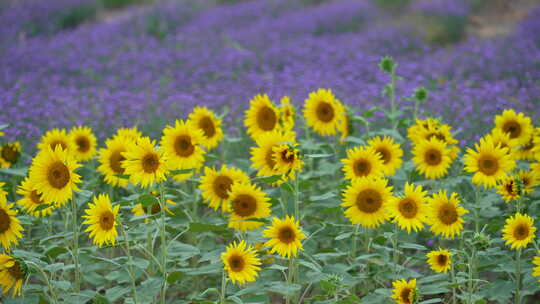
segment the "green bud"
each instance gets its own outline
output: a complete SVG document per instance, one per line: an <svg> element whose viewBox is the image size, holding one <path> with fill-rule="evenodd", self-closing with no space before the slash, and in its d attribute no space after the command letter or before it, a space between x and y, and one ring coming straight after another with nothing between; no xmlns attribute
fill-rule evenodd
<svg viewBox="0 0 540 304"><path fill-rule="evenodd" d="M380 70L386 73L392 73L394 72L397 65L395 61L390 57L388 56L386 56L382 58L379 64L379 68L382 69Z"/></svg>
<svg viewBox="0 0 540 304"><path fill-rule="evenodd" d="M428 90L423 87L419 87L421 88L416 88L414 92L414 99L420 102L422 102L426 100L428 96Z"/></svg>

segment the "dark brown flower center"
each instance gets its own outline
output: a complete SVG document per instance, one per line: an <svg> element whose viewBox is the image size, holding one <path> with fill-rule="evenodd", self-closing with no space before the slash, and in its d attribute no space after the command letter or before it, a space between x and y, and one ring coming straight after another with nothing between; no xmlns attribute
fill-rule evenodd
<svg viewBox="0 0 540 304"><path fill-rule="evenodd" d="M270 131L274 129L277 122L277 116L274 110L267 106L263 106L257 113L257 124L259 128L265 131Z"/></svg>
<svg viewBox="0 0 540 304"><path fill-rule="evenodd" d="M154 153L148 153L143 157L142 162L142 167L145 173L155 173L159 167L160 162L158 157L159 156Z"/></svg>
<svg viewBox="0 0 540 304"><path fill-rule="evenodd" d="M516 226L513 232L513 234L514 238L520 241L526 239L529 235L529 226L525 224L520 224Z"/></svg>
<svg viewBox="0 0 540 304"><path fill-rule="evenodd" d="M99 222L102 229L107 231L112 229L114 224L115 219L113 213L109 211L104 211L106 212L101 213Z"/></svg>
<svg viewBox="0 0 540 304"><path fill-rule="evenodd" d="M266 165L273 171L276 164L276 162L274 161L273 154L273 147L275 146L272 146L266 151L265 158Z"/></svg>
<svg viewBox="0 0 540 304"><path fill-rule="evenodd" d="M502 128L504 132L509 134L511 139L512 139L516 138L520 136L522 131L521 126L517 121L511 120L505 123Z"/></svg>
<svg viewBox="0 0 540 304"><path fill-rule="evenodd" d="M359 159L361 160L358 160L354 163L353 168L356 176L365 176L369 175L372 169L372 165L371 164L368 160L363 159Z"/></svg>
<svg viewBox="0 0 540 304"><path fill-rule="evenodd" d="M424 159L427 164L431 166L435 166L439 165L442 161L442 155L441 151L437 149L431 148L426 151L424 155Z"/></svg>
<svg viewBox="0 0 540 304"><path fill-rule="evenodd" d="M437 264L442 267L446 266L448 259L446 255L444 254L439 254L437 257Z"/></svg>
<svg viewBox="0 0 540 304"><path fill-rule="evenodd" d="M381 159L384 165L391 161L391 154L389 150L383 147L379 147L381 148L376 149L376 152L380 154L381 155Z"/></svg>
<svg viewBox="0 0 540 304"><path fill-rule="evenodd" d="M382 198L381 194L377 191L373 189L367 189L360 192L357 196L356 201L356 205L358 209L365 213L374 213L380 210L382 206Z"/></svg>
<svg viewBox="0 0 540 304"><path fill-rule="evenodd" d="M515 189L515 184L513 180L509 180L504 186L505 189L508 194L513 196L517 195L516 191L514 191Z"/></svg>
<svg viewBox="0 0 540 304"><path fill-rule="evenodd" d="M495 174L499 169L498 160L492 156L490 155L482 155L478 161L478 165L479 171L486 175L490 176Z"/></svg>
<svg viewBox="0 0 540 304"><path fill-rule="evenodd" d="M409 304L411 303L410 299L411 289L407 287L406 287L401 291L400 298L401 296L401 301L407 304Z"/></svg>
<svg viewBox="0 0 540 304"><path fill-rule="evenodd" d="M20 152L13 145L10 144L4 145L1 150L1 157L5 160L12 164L16 162L17 162L20 156Z"/></svg>
<svg viewBox="0 0 540 304"><path fill-rule="evenodd" d="M295 155L294 151L288 150L290 149L286 149L281 152L281 158L283 162L289 163L293 163L295 160Z"/></svg>
<svg viewBox="0 0 540 304"><path fill-rule="evenodd" d="M70 173L68 168L65 164L60 161L57 161L49 166L47 173L47 179L49 183L53 188L60 189L64 188L68 184L70 180Z"/></svg>
<svg viewBox="0 0 540 304"><path fill-rule="evenodd" d="M11 219L7 212L4 209L0 208L0 235L9 230L10 226Z"/></svg>
<svg viewBox="0 0 540 304"><path fill-rule="evenodd" d="M176 154L179 156L184 157L188 157L192 155L194 153L195 147L192 142L191 137L187 135L181 135L176 138L174 146Z"/></svg>
<svg viewBox="0 0 540 304"><path fill-rule="evenodd" d="M229 177L224 175L220 175L214 180L213 187L215 194L222 199L227 199L229 196L228 192L229 192L233 183L233 180Z"/></svg>
<svg viewBox="0 0 540 304"><path fill-rule="evenodd" d="M278 232L278 239L283 243L288 244L294 242L296 239L296 234L294 230L292 227L286 226L287 227L282 227Z"/></svg>
<svg viewBox="0 0 540 304"><path fill-rule="evenodd" d="M456 208L453 204L449 203L446 203L440 207L438 213L438 217L440 221L446 225L451 225L458 221L458 214Z"/></svg>
<svg viewBox="0 0 540 304"><path fill-rule="evenodd" d="M125 158L126 157L123 157L121 153L125 151L123 150L117 150L113 152L112 152L109 158L109 164L111 168L116 174L120 174L124 173L125 169L121 166L123 160L124 162Z"/></svg>
<svg viewBox="0 0 540 304"><path fill-rule="evenodd" d="M41 199L41 197L36 190L32 190L29 195L30 199L34 205L39 205L45 202Z"/></svg>
<svg viewBox="0 0 540 304"><path fill-rule="evenodd" d="M255 198L250 195L246 194L240 194L233 200L232 204L233 212L237 215L241 217L248 217L252 215L256 212L257 208L257 203Z"/></svg>
<svg viewBox="0 0 540 304"><path fill-rule="evenodd" d="M16 281L24 278L23 273L23 272L18 261L15 260L14 264L12 267L8 268L8 271L11 277Z"/></svg>
<svg viewBox="0 0 540 304"><path fill-rule="evenodd" d="M231 255L228 260L229 264L230 267L233 272L240 272L244 270L245 264L244 258L238 255Z"/></svg>
<svg viewBox="0 0 540 304"><path fill-rule="evenodd" d="M60 145L63 150L67 149L67 145L68 146L66 142L61 140L56 140L50 143L50 148L51 146L52 150L55 150L56 146Z"/></svg>
<svg viewBox="0 0 540 304"><path fill-rule="evenodd" d="M75 141L77 145L78 149L79 152L84 153L90 150L90 143L89 139L85 136L79 136Z"/></svg>
<svg viewBox="0 0 540 304"><path fill-rule="evenodd" d="M216 133L215 125L210 117L208 117L206 116L199 120L199 128L203 130L204 134L207 138L212 138Z"/></svg>
<svg viewBox="0 0 540 304"><path fill-rule="evenodd" d="M334 118L335 114L333 106L329 103L324 101L320 101L322 102L319 102L316 108L316 112L317 118L321 121L326 123L331 122Z"/></svg>
<svg viewBox="0 0 540 304"><path fill-rule="evenodd" d="M161 207L160 203L156 202L157 203L152 204L150 210L150 211L152 215L157 214L161 212Z"/></svg>
<svg viewBox="0 0 540 304"><path fill-rule="evenodd" d="M403 198L399 203L398 207L400 212L403 217L408 218L413 218L417 215L418 211L418 206L416 202L412 199L408 198Z"/></svg>
<svg viewBox="0 0 540 304"><path fill-rule="evenodd" d="M441 141L446 143L447 142L446 137L443 133L439 132L433 132L426 136L426 139L429 140L432 138L435 138Z"/></svg>

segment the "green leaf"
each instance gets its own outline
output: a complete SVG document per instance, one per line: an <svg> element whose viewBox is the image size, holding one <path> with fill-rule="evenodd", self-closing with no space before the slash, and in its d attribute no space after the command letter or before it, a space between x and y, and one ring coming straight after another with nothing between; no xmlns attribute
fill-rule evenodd
<svg viewBox="0 0 540 304"><path fill-rule="evenodd" d="M335 193L331 191L332 192L327 192L323 194L319 195L315 195L310 197L310 200L313 201L317 201L324 200L332 198L333 198L337 195Z"/></svg>
<svg viewBox="0 0 540 304"><path fill-rule="evenodd" d="M147 207L157 203L159 203L159 201L154 195L150 194L144 194L139 197L139 203L143 205L143 207Z"/></svg>
<svg viewBox="0 0 540 304"><path fill-rule="evenodd" d="M417 244L411 243L403 243L402 245L401 243L399 247L405 249L410 249L424 251L428 249L425 246Z"/></svg>
<svg viewBox="0 0 540 304"><path fill-rule="evenodd" d="M46 203L42 203L38 205L34 210L34 212L38 212L39 211L44 210L52 206L52 205Z"/></svg>
<svg viewBox="0 0 540 304"><path fill-rule="evenodd" d="M0 131L8 127L10 125L8 124L4 124L0 125Z"/></svg>
<svg viewBox="0 0 540 304"><path fill-rule="evenodd" d="M167 282L170 284L172 284L178 281L179 280L183 277L183 273L179 271L175 271L168 274L167 278Z"/></svg>
<svg viewBox="0 0 540 304"><path fill-rule="evenodd" d="M49 258L53 260L61 254L66 253L69 251L64 247L59 246L55 246L47 250L45 253Z"/></svg>
<svg viewBox="0 0 540 304"><path fill-rule="evenodd" d="M123 179L129 179L130 176L125 174L115 174L116 177Z"/></svg>
<svg viewBox="0 0 540 304"><path fill-rule="evenodd" d="M174 170L169 171L170 175L174 175L185 174L191 173L195 170L192 168L188 169L184 169Z"/></svg>
<svg viewBox="0 0 540 304"><path fill-rule="evenodd" d="M327 158L332 156L335 154L326 154L320 153L318 154L308 154L304 155L304 157L311 158Z"/></svg>
<svg viewBox="0 0 540 304"><path fill-rule="evenodd" d="M10 175L22 177L26 177L28 169L29 168L23 167L21 168L2 168L0 169L0 173L8 175Z"/></svg>
<svg viewBox="0 0 540 304"><path fill-rule="evenodd" d="M442 299L438 298L432 298L434 299L424 300L426 301L421 301L420 304L424 304L439 303L443 301Z"/></svg>
<svg viewBox="0 0 540 304"><path fill-rule="evenodd" d="M225 224L221 225L206 224L204 223L195 222L189 224L189 231L194 232L222 232L227 230L227 226Z"/></svg>
<svg viewBox="0 0 540 304"><path fill-rule="evenodd" d="M300 285L296 284L290 284L290 285L285 282L274 282L268 287L267 291L272 292L287 296L291 296L300 291L301 287Z"/></svg>
<svg viewBox="0 0 540 304"><path fill-rule="evenodd" d="M278 181L282 178L282 175L274 175L272 176L259 177L255 179L263 183L272 184Z"/></svg>

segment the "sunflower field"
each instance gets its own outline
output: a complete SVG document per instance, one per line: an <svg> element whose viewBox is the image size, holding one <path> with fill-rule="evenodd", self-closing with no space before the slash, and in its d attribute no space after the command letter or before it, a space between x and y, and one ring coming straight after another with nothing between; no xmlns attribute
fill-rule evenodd
<svg viewBox="0 0 540 304"><path fill-rule="evenodd" d="M0 50L13 57L2 57L0 135L0 303L149 303L424 304L540 303L540 241L538 237L540 206L540 124L538 118L540 66L530 58L540 54L540 40L528 30L540 27L539 6L513 35L481 44L467 39L454 50L436 50L412 36L400 41L396 32L367 31L358 45L379 45L371 53L359 54L360 74L343 65L339 50L319 54L323 68L327 59L337 66L326 83L319 71L301 80L305 54L299 51L289 59L282 59L283 49L268 57L249 54L249 45L256 51L262 29L275 29L282 34L265 38L291 44L283 35L297 36L306 45L323 41L326 46L357 34L373 14L381 14L386 1L343 1L207 3L163 2L142 14L146 23L120 21L95 29L90 23L71 30L47 23L59 14L47 14L38 28L48 30L31 38L28 26L15 23L0 31ZM485 69L485 65L474 66L479 47L499 54L492 67L514 59L515 66L490 71L498 80L463 76ZM404 61L419 62L416 54L398 55L382 46L388 37L404 48L417 48L440 66L425 70ZM202 42L190 36L206 29L210 45L217 39L226 46L213 46L214 55L181 52ZM71 69L70 63L45 63L51 55L57 62L67 55L58 45L74 47L81 56L84 70ZM438 9L463 21L473 8L440 2ZM84 55L85 46L76 46L73 39L110 40L112 44ZM189 66L181 56L197 62L197 68L168 75L171 55L176 65ZM140 73L124 63L136 59L150 69L147 74L118 72L120 66ZM429 4L419 1L408 8L431 17L438 15ZM225 49L215 67L198 70L203 61L220 52ZM267 86L270 74L299 86ZM16 4L4 10L0 7L0 20L14 20ZM155 58L135 48L150 43L156 50ZM509 41L526 56L507 57ZM175 81L190 83L178 96ZM259 56L273 62L271 68L254 60ZM4 46L16 36L22 39L17 46ZM119 47L112 37L128 36ZM103 6L125 6L131 2L112 2ZM215 37L208 33L220 32L220 25L231 27ZM358 93L356 84L365 83L366 92ZM260 20L249 30L248 18ZM325 20L344 21L330 27ZM455 67L458 62L471 71L462 71ZM491 91L499 91L490 107ZM42 75L53 75L49 79L52 92ZM35 46L43 46L43 52L34 54ZM74 5L58 1L59 8ZM142 25L145 35L134 34ZM225 65L235 72L220 72ZM392 56L376 55L381 49ZM176 48L181 55L166 52ZM142 94L135 87L149 89Z"/></svg>

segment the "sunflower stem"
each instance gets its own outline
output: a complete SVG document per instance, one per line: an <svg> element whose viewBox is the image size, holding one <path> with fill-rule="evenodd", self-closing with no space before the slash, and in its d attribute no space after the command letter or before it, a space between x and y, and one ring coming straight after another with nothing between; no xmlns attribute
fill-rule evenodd
<svg viewBox="0 0 540 304"><path fill-rule="evenodd" d="M289 258L288 272L287 277L287 283L288 291L286 295L286 304L290 304L291 302L291 297L292 297L289 293L292 288L293 269L294 268L293 259L294 258Z"/></svg>
<svg viewBox="0 0 540 304"><path fill-rule="evenodd" d="M223 270L222 275L221 287L220 298L220 304L225 304L226 302L226 292L227 278L225 270Z"/></svg>
<svg viewBox="0 0 540 304"><path fill-rule="evenodd" d="M52 299L52 303L54 304L58 303L58 297L55 291L53 286L50 281L49 278L43 269L37 264L33 262L29 261L25 261L26 264L31 266L39 272L44 279L47 285L50 295Z"/></svg>
<svg viewBox="0 0 540 304"><path fill-rule="evenodd" d="M133 265L133 261L130 248L129 242L128 235L121 220L119 220L119 223L124 240L126 254L128 258L129 267L127 268L129 277L130 275L132 286L133 296L133 300L135 304L139 303L138 302L138 299L136 285L136 281L134 276Z"/></svg>
<svg viewBox="0 0 540 304"><path fill-rule="evenodd" d="M352 245L351 251L350 254L351 264L355 265L355 260L357 248L358 234L360 226L359 224L356 224L353 232ZM353 283L351 287L351 293L354 294L356 293L356 284Z"/></svg>
<svg viewBox="0 0 540 304"><path fill-rule="evenodd" d="M516 253L516 264L517 262L516 269L516 284L515 303L517 304L521 304L521 248L519 248Z"/></svg>
<svg viewBox="0 0 540 304"><path fill-rule="evenodd" d="M394 273L397 280L398 274L398 266L397 268L399 261L398 242L398 237L399 231L397 223L394 224L393 243L393 261Z"/></svg>
<svg viewBox="0 0 540 304"><path fill-rule="evenodd" d="M81 279L79 259L78 244L78 237L79 235L77 219L77 204L74 196L71 201L73 234L74 234L73 239L73 246L72 253L74 262L75 290L76 294L80 294Z"/></svg>
<svg viewBox="0 0 540 304"><path fill-rule="evenodd" d="M450 271L452 287L452 304L456 304L456 283L455 272L454 263L451 263L451 267Z"/></svg>
<svg viewBox="0 0 540 304"><path fill-rule="evenodd" d="M166 223L165 210L166 202L165 202L163 181L159 185L160 197L159 201L161 205L160 211L161 221L160 234L161 256L162 272L163 278L163 282L160 299L160 304L166 304L167 275L166 267L167 261L167 255L166 232L166 228L165 221Z"/></svg>
<svg viewBox="0 0 540 304"><path fill-rule="evenodd" d="M473 302L472 296L474 291L473 280L475 268L476 256L476 249L473 245L471 254L469 258L469 267L468 288L468 304L472 304Z"/></svg>

